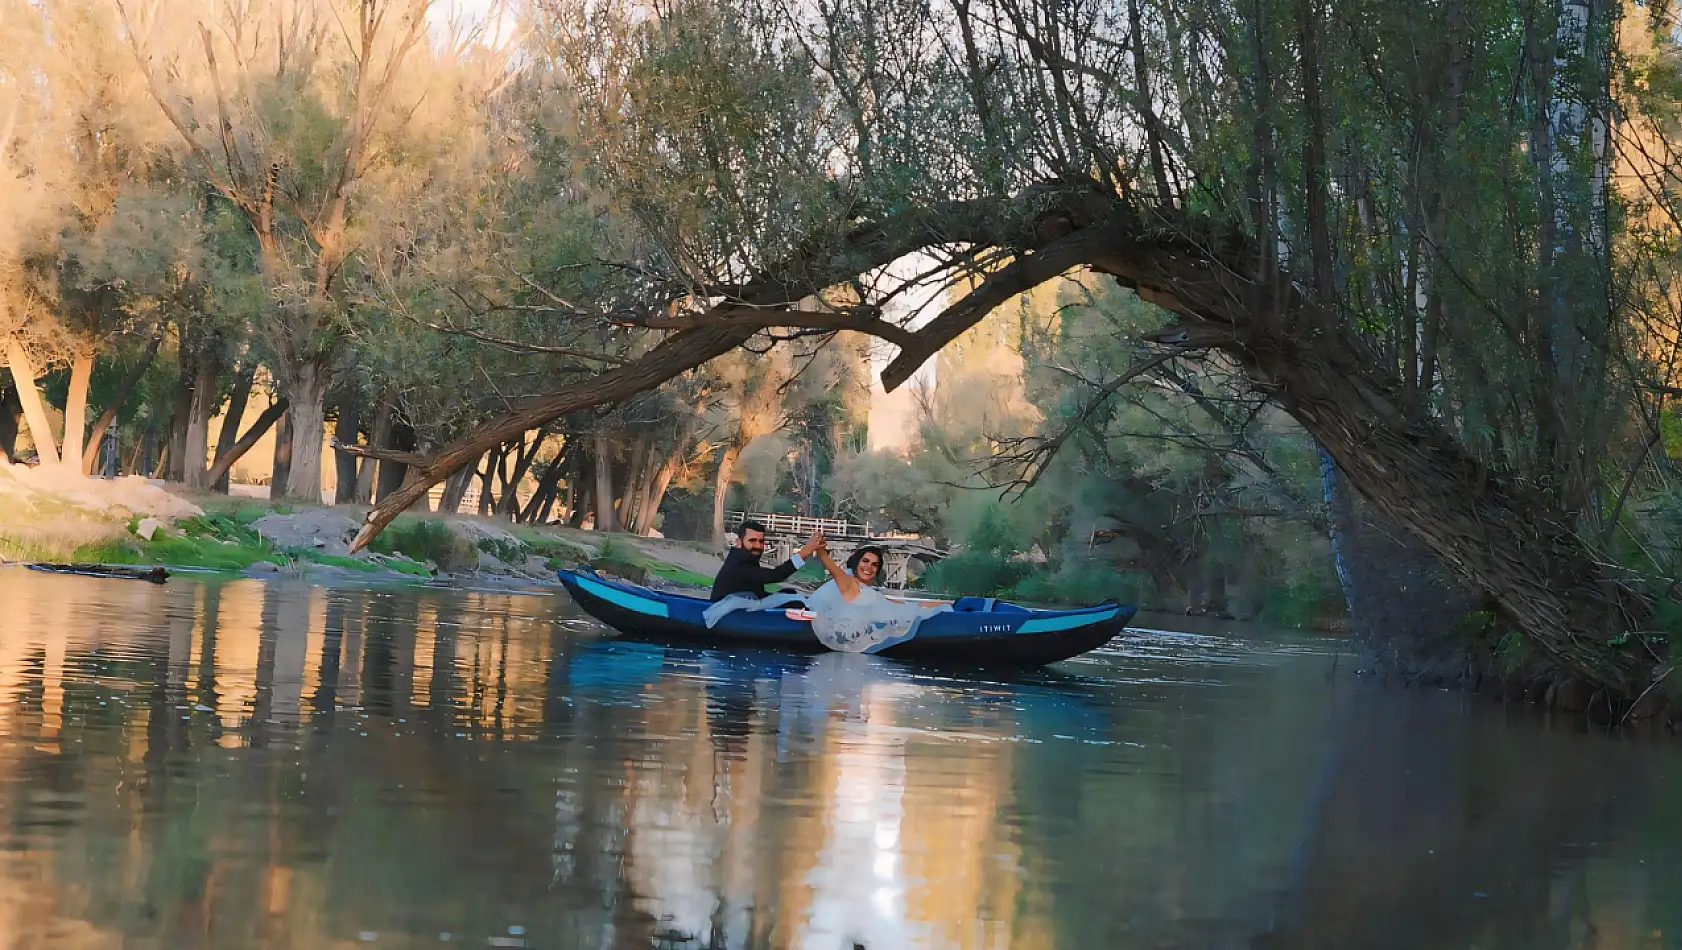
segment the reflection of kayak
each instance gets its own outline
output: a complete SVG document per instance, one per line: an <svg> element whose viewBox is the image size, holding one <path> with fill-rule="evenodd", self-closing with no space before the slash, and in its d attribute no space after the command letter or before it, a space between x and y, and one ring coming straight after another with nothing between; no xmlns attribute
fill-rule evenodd
<svg viewBox="0 0 1682 950"><path fill-rule="evenodd" d="M751 696L754 680L780 679L787 672L802 672L810 663L810 659L772 650L745 650L721 651L645 642L624 638L599 638L578 646L568 658L566 680L573 688L584 691L641 690L674 673L698 675L706 682L709 691L744 691Z"/></svg>
<svg viewBox="0 0 1682 950"><path fill-rule="evenodd" d="M602 640L577 650L566 663L566 680L572 692L582 694L609 694L622 691L633 695L657 681L665 674L666 656L664 651L654 646Z"/></svg>
<svg viewBox="0 0 1682 950"><path fill-rule="evenodd" d="M991 599L961 598L950 612L935 613L921 620L914 638L885 647L880 656L971 665L1039 665L1066 659L1100 647L1122 631L1137 608L1110 604L1068 611L1035 610ZM607 625L628 635L720 645L751 644L815 654L826 650L811 628L811 614L803 610L737 610L725 615L709 629L702 616L710 602L700 598L660 592L585 571L562 570L557 575L581 608Z"/></svg>

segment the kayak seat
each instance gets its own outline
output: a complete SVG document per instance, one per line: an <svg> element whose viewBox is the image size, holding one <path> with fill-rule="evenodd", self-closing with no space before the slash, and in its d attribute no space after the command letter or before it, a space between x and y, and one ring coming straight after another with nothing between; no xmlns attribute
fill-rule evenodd
<svg viewBox="0 0 1682 950"><path fill-rule="evenodd" d="M963 597L956 600L953 605L953 611L961 613L1027 614L1032 611L1014 604L1000 602L993 598L971 597Z"/></svg>

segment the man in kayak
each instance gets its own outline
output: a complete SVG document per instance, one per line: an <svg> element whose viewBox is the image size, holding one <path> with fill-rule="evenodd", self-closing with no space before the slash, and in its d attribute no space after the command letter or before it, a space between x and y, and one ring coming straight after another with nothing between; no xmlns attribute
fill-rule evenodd
<svg viewBox="0 0 1682 950"><path fill-rule="evenodd" d="M765 549L765 527L756 521L745 521L739 528L738 545L729 551L716 577L710 600L717 602L732 594L746 593L759 598L768 596L765 585L782 582L799 570L822 542L822 534L816 534L788 560L775 567L764 567L759 563Z"/></svg>

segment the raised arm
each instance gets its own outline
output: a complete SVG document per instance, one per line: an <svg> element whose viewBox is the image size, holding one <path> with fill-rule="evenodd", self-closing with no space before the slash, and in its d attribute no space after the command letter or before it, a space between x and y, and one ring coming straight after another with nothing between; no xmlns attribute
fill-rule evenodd
<svg viewBox="0 0 1682 950"><path fill-rule="evenodd" d="M820 545L815 552L834 581L844 600L851 601L857 597L860 590L860 582L833 559L825 543Z"/></svg>
<svg viewBox="0 0 1682 950"><path fill-rule="evenodd" d="M797 551L793 558L778 565L770 567L754 564L747 565L744 570L756 585L764 585L782 583L804 566L805 559L812 557L821 540L821 534L814 534L807 544Z"/></svg>

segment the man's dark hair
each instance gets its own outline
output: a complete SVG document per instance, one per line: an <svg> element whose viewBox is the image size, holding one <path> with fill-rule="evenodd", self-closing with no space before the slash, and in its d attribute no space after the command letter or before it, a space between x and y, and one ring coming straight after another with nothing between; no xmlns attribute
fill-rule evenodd
<svg viewBox="0 0 1682 950"><path fill-rule="evenodd" d="M762 534L767 533L765 526L759 522L751 520L746 520L739 526L738 535L744 535L749 531L757 531Z"/></svg>

